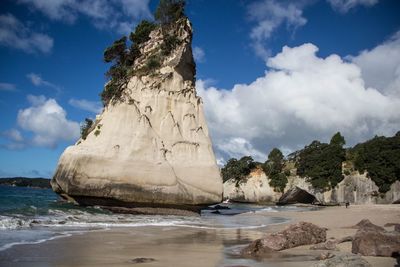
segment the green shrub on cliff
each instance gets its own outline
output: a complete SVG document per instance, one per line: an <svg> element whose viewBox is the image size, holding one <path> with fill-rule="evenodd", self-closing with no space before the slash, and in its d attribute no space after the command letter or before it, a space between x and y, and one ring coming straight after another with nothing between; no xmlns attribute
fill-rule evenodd
<svg viewBox="0 0 400 267"><path fill-rule="evenodd" d="M160 0L157 8L155 12L155 17L157 21L159 21L162 26L165 26L171 24L175 22L180 18L185 17L184 13L185 1L183 0Z"/></svg>
<svg viewBox="0 0 400 267"><path fill-rule="evenodd" d="M85 120L81 125L81 137L84 141L85 140L87 136L90 132L90 130L93 124L93 121L91 119L87 118L85 118Z"/></svg>
<svg viewBox="0 0 400 267"><path fill-rule="evenodd" d="M138 25L135 30L135 31L130 33L129 40L130 38L131 42L138 45L143 43L149 40L150 39L149 35L155 28L156 30L157 25L154 23L146 20L142 20Z"/></svg>
<svg viewBox="0 0 400 267"><path fill-rule="evenodd" d="M314 141L299 152L296 164L297 170L297 174L303 177L308 177L312 185L316 188L324 190L328 190L336 186L344 178L342 174L342 163L345 159L345 150L342 146L346 143L340 133L336 133L332 138L330 144L322 143L318 141Z"/></svg>
<svg viewBox="0 0 400 267"><path fill-rule="evenodd" d="M284 162L284 157L282 153L278 148L274 148L269 154L268 156L268 160L262 165L263 170L270 179L269 185L273 187L275 191L282 192L283 192L286 185L288 181L287 176L285 172L283 172Z"/></svg>
<svg viewBox="0 0 400 267"><path fill-rule="evenodd" d="M143 20L138 24L134 31L129 34L129 39L132 43L128 49L127 44L127 37L125 36L115 42L109 47L105 49L103 58L106 63L114 63L107 72L106 76L109 80L100 95L104 106L108 105L111 100L120 100L123 90L127 83L130 76L135 74L140 75L151 73L162 64L162 58L158 57L156 58L152 57L147 60L144 67L139 69L136 74L133 72L135 60L141 56L140 45L144 43L150 39L149 35L152 31L161 26L164 36L164 42L162 42L160 49L159 56L168 56L171 52L179 43L179 39L168 31L174 23L181 18L185 17L184 13L185 1L181 0L160 0L160 1L155 13L155 17L158 23L150 22L152 21Z"/></svg>
<svg viewBox="0 0 400 267"><path fill-rule="evenodd" d="M225 165L221 170L221 174L224 182L230 179L234 179L237 183L243 180L246 176L250 174L251 170L255 168L256 167L256 163L254 162L253 158L249 156L245 156L238 160L234 158L229 159L227 163Z"/></svg>
<svg viewBox="0 0 400 267"><path fill-rule="evenodd" d="M400 181L400 130L395 136L391 137L376 137L364 143L359 144L349 151L349 156L354 162L354 167L361 173L367 171L369 176L375 183L379 187L379 191L383 193L387 192L390 188L391 184L397 180Z"/></svg>

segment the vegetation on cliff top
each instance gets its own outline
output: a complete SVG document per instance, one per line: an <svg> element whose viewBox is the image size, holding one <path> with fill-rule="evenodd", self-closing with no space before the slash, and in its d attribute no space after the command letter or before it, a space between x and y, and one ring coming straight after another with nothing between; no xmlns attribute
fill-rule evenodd
<svg viewBox="0 0 400 267"><path fill-rule="evenodd" d="M286 185L288 181L287 178L287 174L283 171L284 163L284 157L282 153L278 148L275 148L269 153L267 161L262 165L263 170L270 179L269 185L273 187L275 191L279 192L283 192Z"/></svg>
<svg viewBox="0 0 400 267"><path fill-rule="evenodd" d="M185 16L184 11L185 1L181 0L160 0L159 4L155 13L156 22L144 20L139 23L135 29L129 36L130 47L126 35L113 42L111 46L105 49L103 58L106 63L112 63L112 65L105 75L109 79L100 95L104 106L108 105L111 100L119 100L126 85L130 77L135 74L139 75L145 73L152 73L155 69L159 68L164 57L168 56L179 43L178 38L171 33L170 29L177 21ZM149 40L149 34L160 26L164 37L163 43L160 46L160 52L156 55L151 55L142 68L135 73L133 71L135 67L135 60L141 57L140 46Z"/></svg>
<svg viewBox="0 0 400 267"><path fill-rule="evenodd" d="M0 185L11 186L23 187L44 188L51 188L50 181L50 179L44 178L32 178L18 177L15 177L11 178L0 178Z"/></svg>
<svg viewBox="0 0 400 267"><path fill-rule="evenodd" d="M230 159L226 164L221 170L221 174L224 182L231 178L235 180L237 184L242 181L244 181L246 177L250 174L251 170L255 168L257 166L256 162L254 162L253 158L249 156L245 156L238 160L234 158Z"/></svg>
<svg viewBox="0 0 400 267"><path fill-rule="evenodd" d="M361 173L367 172L368 177L372 179L379 188L380 192L384 193L390 190L390 185L397 180L400 180L400 130L394 137L379 137L377 136L367 142L358 144L353 148L349 150L348 157L354 164L354 168Z"/></svg>
<svg viewBox="0 0 400 267"><path fill-rule="evenodd" d="M264 171L270 180L270 184L277 192L282 192L287 183L287 177L290 173L286 167L293 164L296 167L297 175L309 180L314 187L323 191L328 190L334 187L344 179L343 173L350 175L352 171L367 172L367 176L371 178L379 188L380 193L386 193L396 180L400 181L400 131L393 137L377 137L348 149L346 154L344 137L338 131L331 139L330 144L314 141L303 149L292 153L285 159L283 155L279 149L275 148L270 152L267 161L261 165ZM238 183L246 180L252 169L259 165L250 157L244 157L240 160L230 159L225 166L221 170L224 182L229 179L233 179ZM351 167L346 169L342 167L344 162Z"/></svg>
<svg viewBox="0 0 400 267"><path fill-rule="evenodd" d="M343 137L338 131L332 138L329 144L318 142L320 141L313 141L310 145L305 147L299 154L299 158L296 162L297 174L302 177L307 177L313 186L314 187L324 190L328 190L336 186L336 185L345 178L342 174L342 162L345 161L345 150L342 146L346 143Z"/></svg>

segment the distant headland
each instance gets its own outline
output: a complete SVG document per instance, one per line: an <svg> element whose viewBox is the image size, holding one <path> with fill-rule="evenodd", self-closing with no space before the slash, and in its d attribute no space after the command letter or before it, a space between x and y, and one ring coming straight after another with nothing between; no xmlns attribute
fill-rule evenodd
<svg viewBox="0 0 400 267"><path fill-rule="evenodd" d="M46 178L37 178L17 177L12 177L10 178L0 178L0 185L10 186L25 187L38 188L47 189L51 188L50 181L50 179Z"/></svg>

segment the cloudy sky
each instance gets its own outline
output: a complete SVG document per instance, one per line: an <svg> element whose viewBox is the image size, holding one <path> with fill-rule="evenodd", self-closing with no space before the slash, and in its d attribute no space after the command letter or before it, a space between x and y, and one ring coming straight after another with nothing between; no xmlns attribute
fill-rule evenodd
<svg viewBox="0 0 400 267"><path fill-rule="evenodd" d="M341 131L350 146L378 135L390 136L400 131L400 2L396 0L302 0L298 1L272 0L238 1L226 0L189 0L186 11L194 26L194 54L197 64L197 89L203 100L217 158L220 163L232 157L250 155L262 162L274 146L288 153L300 148L314 140L328 141L335 132ZM104 74L108 67L102 60L103 50L114 40L130 32L141 19L151 19L158 0L12 0L2 0L0 6L0 177L10 176L51 177L59 157L64 149L75 142L79 136L80 123L87 117L93 118L102 108L99 98L105 79Z"/></svg>

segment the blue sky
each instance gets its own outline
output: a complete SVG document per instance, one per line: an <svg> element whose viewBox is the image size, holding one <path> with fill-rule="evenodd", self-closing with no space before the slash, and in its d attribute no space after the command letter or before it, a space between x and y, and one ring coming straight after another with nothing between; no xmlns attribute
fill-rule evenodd
<svg viewBox="0 0 400 267"><path fill-rule="evenodd" d="M274 147L278 147L286 153L302 147L315 139L326 141L337 131L342 131L349 146L377 135L392 135L400 130L400 3L395 0L329 0L271 1L193 0L187 2L186 12L193 24L194 30L193 44L197 66L197 91L203 98L208 122L217 158L220 163L229 158L251 155L258 160L265 160L266 154ZM98 96L105 81L104 74L108 67L102 60L103 49L121 36L129 33L141 19L151 19L158 1L138 0L62 0L58 1L26 0L10 1L0 1L0 111L2 115L0 127L0 176L40 176L51 177L59 157L64 149L75 142L79 135L79 123L87 117L94 117L101 108Z"/></svg>

